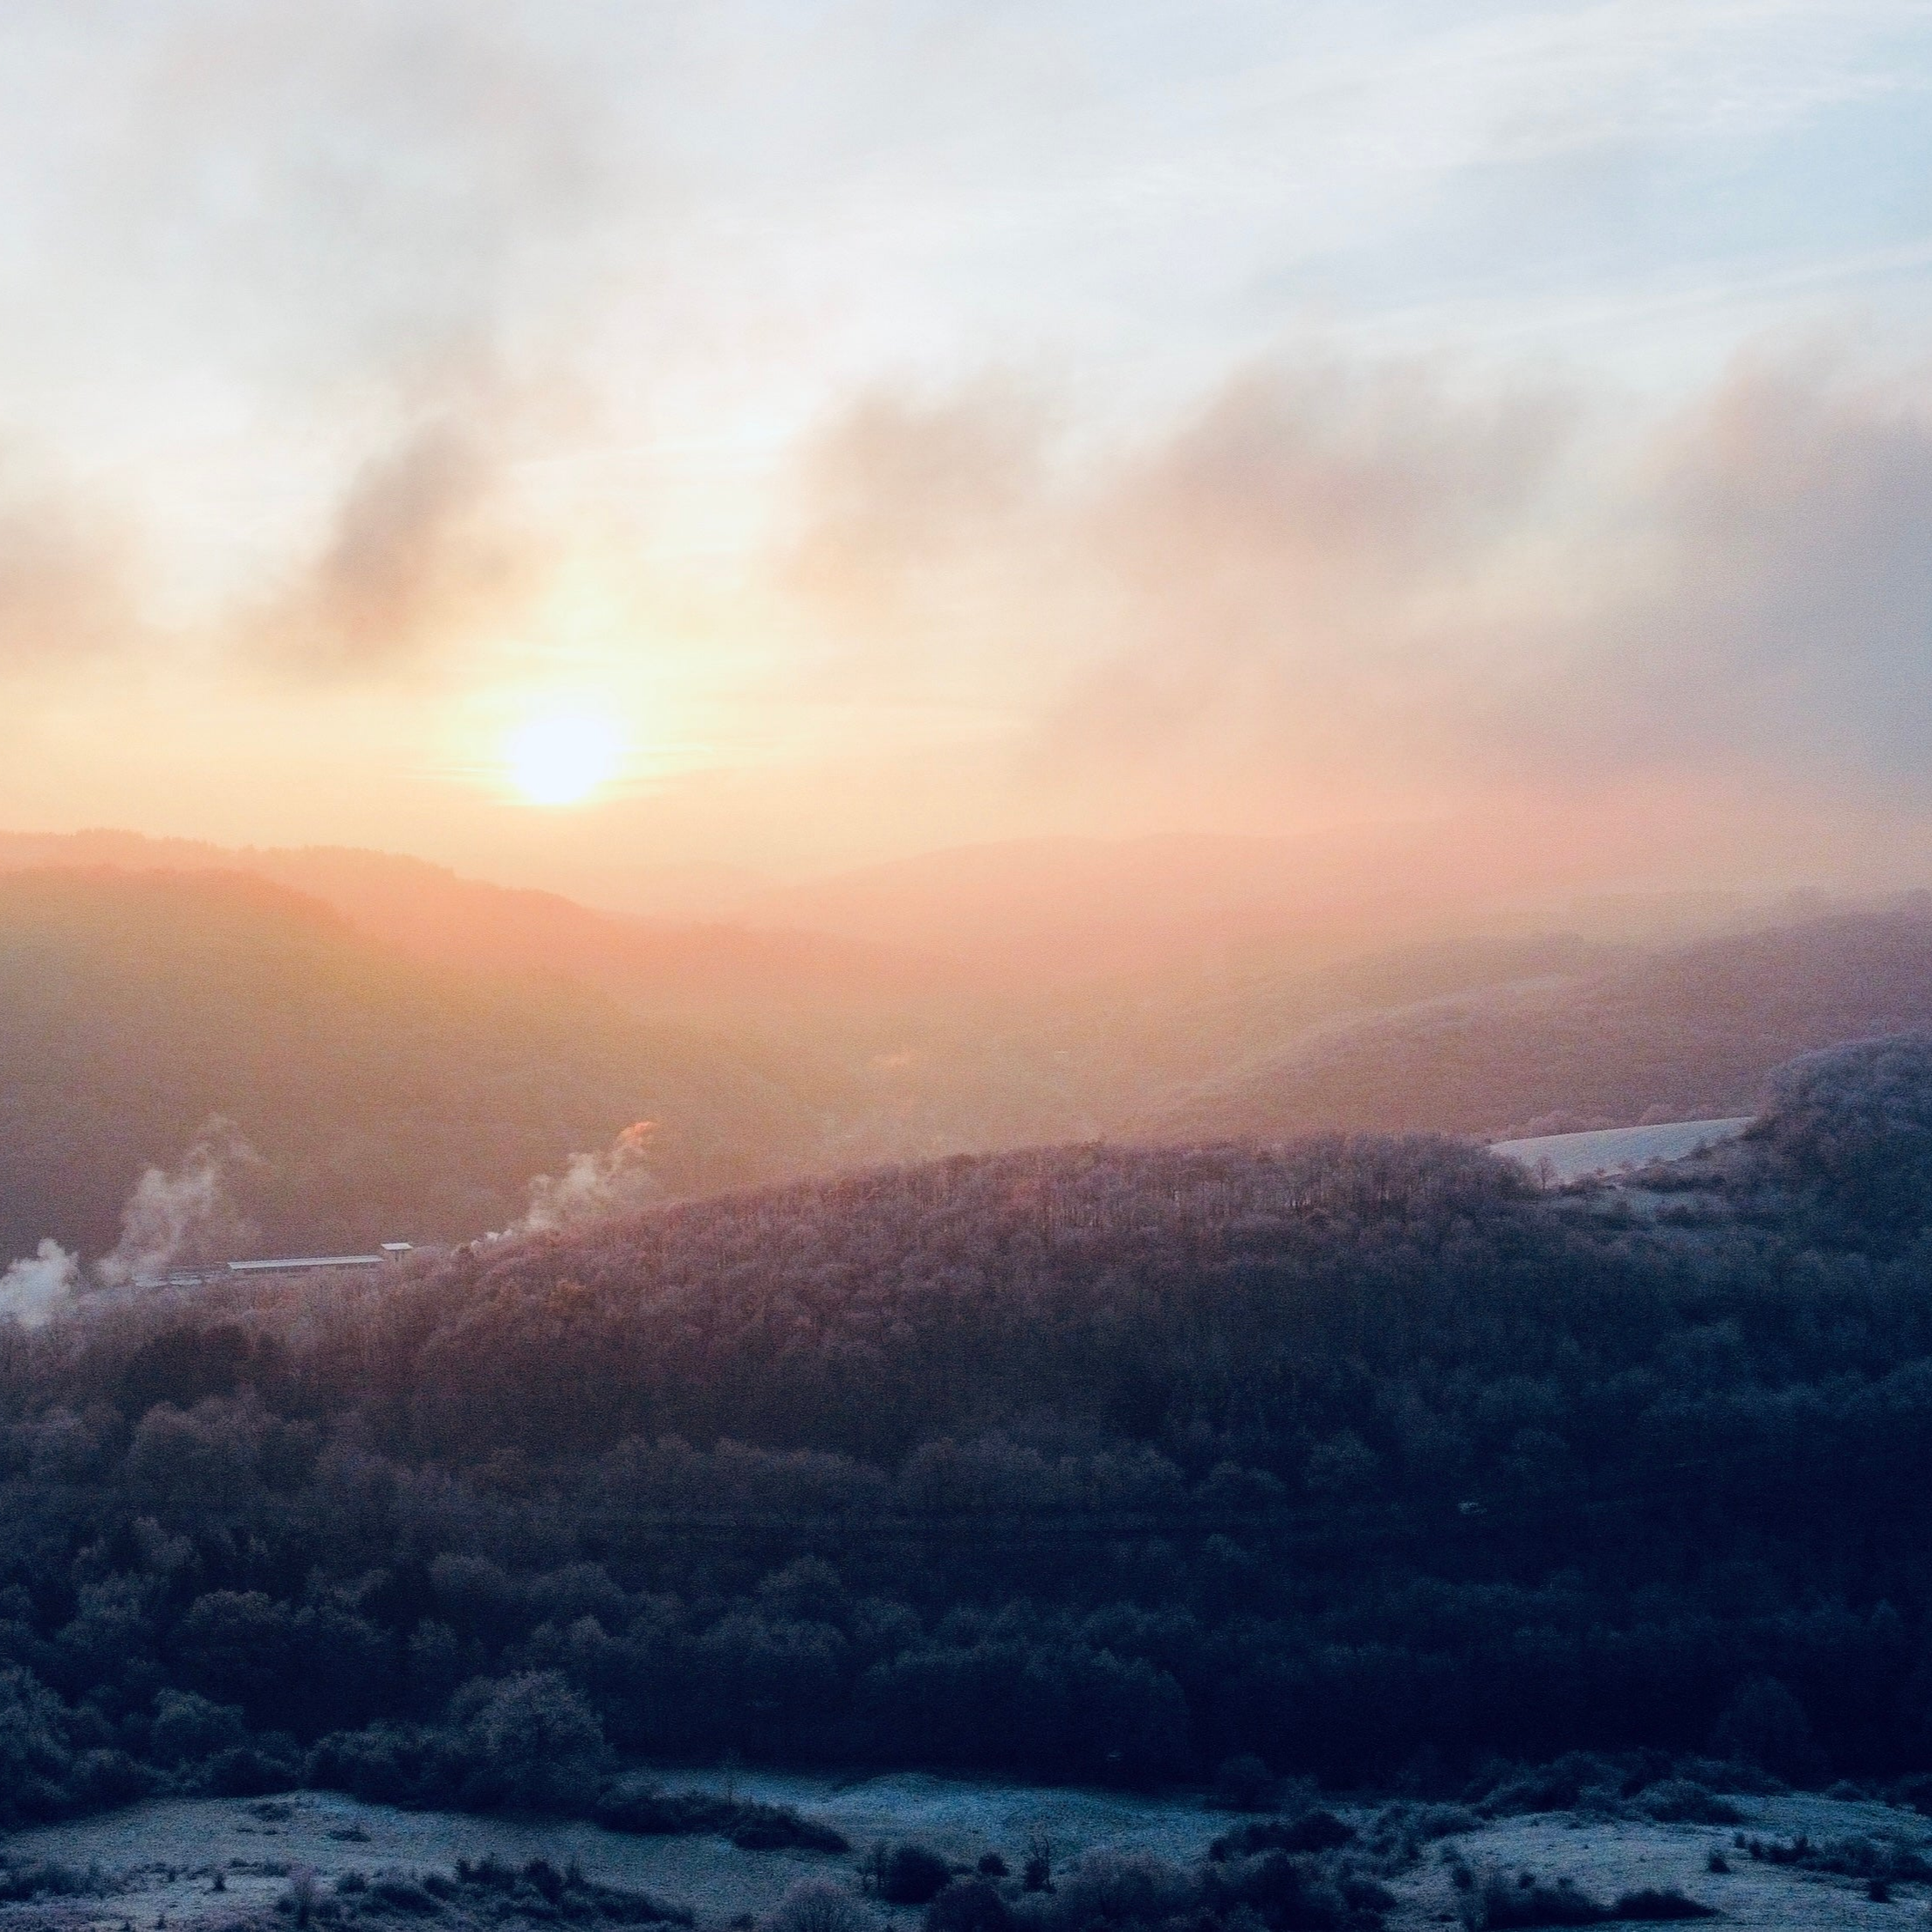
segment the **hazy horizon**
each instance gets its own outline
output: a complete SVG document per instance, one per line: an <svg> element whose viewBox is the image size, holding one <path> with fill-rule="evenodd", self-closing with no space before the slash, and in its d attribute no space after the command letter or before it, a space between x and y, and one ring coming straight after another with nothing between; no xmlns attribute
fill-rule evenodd
<svg viewBox="0 0 1932 1932"><path fill-rule="evenodd" d="M1919 3L1304 9L726 5L691 13L513 4L239 8L165 2L14 9L4 27L0 667L11 724L0 825L27 831L106 826L234 844L371 846L619 905L683 868L740 868L780 882L986 841L1176 833L1292 836L1397 823L1534 824L1616 886L1926 882L1932 447L1923 314L1932 268L1932 15Z"/></svg>
<svg viewBox="0 0 1932 1932"><path fill-rule="evenodd" d="M1932 0L15 0L0 20L0 1922L231 1932L656 1926L700 1932L1283 1932L1913 1914L1932 1880Z"/></svg>

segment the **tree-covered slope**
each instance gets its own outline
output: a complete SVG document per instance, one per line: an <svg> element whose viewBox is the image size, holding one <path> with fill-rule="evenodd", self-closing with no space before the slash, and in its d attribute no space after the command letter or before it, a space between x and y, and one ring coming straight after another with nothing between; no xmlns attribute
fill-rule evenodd
<svg viewBox="0 0 1932 1932"><path fill-rule="evenodd" d="M540 1771L551 1802L583 1803L626 1758L896 1763L1136 1781L1200 1775L1238 1752L1286 1771L1456 1790L1505 1759L1619 1752L1569 1781L1658 1780L1721 1756L1794 1778L1932 1769L1932 1042L1911 1037L1792 1070L1760 1128L1734 1149L1638 1190L1548 1191L1480 1150L1432 1140L1321 1140L1279 1149L1057 1149L747 1193L413 1263L389 1281L127 1302L0 1335L0 1694L44 1745L43 1809L153 1785L229 1788L295 1776L414 1801L511 1802ZM569 1736L568 1764L513 1762L505 1738Z"/></svg>

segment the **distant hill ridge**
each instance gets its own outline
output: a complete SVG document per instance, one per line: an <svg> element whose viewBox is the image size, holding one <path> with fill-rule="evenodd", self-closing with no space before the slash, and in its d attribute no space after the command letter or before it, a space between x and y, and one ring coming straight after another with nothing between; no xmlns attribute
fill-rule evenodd
<svg viewBox="0 0 1932 1932"><path fill-rule="evenodd" d="M1918 895L1888 912L1850 914L1699 941L1553 987L1478 990L1327 1028L1281 1054L1194 1090L1145 1125L1157 1138L1287 1137L1315 1128L1443 1131L1497 1139L1749 1113L1771 1069L1794 1054L1844 1041L1932 1026L1932 905Z"/></svg>
<svg viewBox="0 0 1932 1932"><path fill-rule="evenodd" d="M946 981L945 963L878 944L778 927L649 920L598 911L558 894L464 878L447 867L401 854L347 848L235 848L113 830L58 835L0 833L0 873L34 867L114 866L129 872L238 872L256 876L327 904L360 931L426 960L469 969L564 974L642 1011L705 1017L780 1013L905 998Z"/></svg>

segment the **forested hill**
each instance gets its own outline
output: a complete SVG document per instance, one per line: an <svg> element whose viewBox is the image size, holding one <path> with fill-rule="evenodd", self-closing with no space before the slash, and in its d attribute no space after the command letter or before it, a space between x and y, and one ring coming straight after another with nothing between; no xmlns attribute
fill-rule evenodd
<svg viewBox="0 0 1932 1932"><path fill-rule="evenodd" d="M1744 1143L1638 1188L1549 1191L1481 1150L1444 1141L1330 1139L1278 1148L1072 1149L974 1159L694 1203L568 1235L478 1245L395 1282L155 1298L0 1335L0 1702L40 1756L18 1813L153 1787L254 1789L298 1777L407 1801L589 1803L616 1766L637 1758L921 1765L1136 1781L1201 1776L1233 1753L1330 1778L1395 1778L1445 1795L1566 1750L1621 1754L1570 1783L1932 1770L1932 1042L1910 1037L1798 1066ZM516 1738L561 1740L533 1769Z"/></svg>
<svg viewBox="0 0 1932 1932"><path fill-rule="evenodd" d="M1466 1133L1488 1137L1747 1113L1759 1102L1769 1072L1792 1055L1845 1040L1932 1024L1932 908L1921 897L1893 912L1847 915L1699 941L1550 987L1505 988L1434 1000L1311 1034L1291 1048L1204 1084L1143 1123L1163 1138L1279 1137L1323 1128Z"/></svg>
<svg viewBox="0 0 1932 1932"><path fill-rule="evenodd" d="M93 1257L115 1244L121 1207L147 1166L175 1167L212 1115L227 1117L261 1158L234 1163L226 1182L267 1249L474 1234L519 1213L528 1182L647 1117L660 1123L655 1152L666 1185L677 1190L732 1185L798 1168L812 1147L817 1119L769 1064L713 1036L636 1019L592 993L555 981L476 975L424 964L360 933L315 901L243 875L99 871L0 875L0 1241L15 1255L49 1236Z"/></svg>

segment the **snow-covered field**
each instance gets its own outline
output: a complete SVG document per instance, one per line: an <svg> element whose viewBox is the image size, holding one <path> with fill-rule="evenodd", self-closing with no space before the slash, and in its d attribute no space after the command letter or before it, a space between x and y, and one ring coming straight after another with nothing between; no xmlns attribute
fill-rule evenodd
<svg viewBox="0 0 1932 1932"><path fill-rule="evenodd" d="M1752 1122L1748 1117L1671 1122L1648 1126L1537 1137L1492 1143L1491 1151L1519 1161L1534 1170L1546 1162L1556 1181L1569 1182L1658 1162L1680 1160L1738 1135Z"/></svg>
<svg viewBox="0 0 1932 1932"><path fill-rule="evenodd" d="M628 1838L580 1824L544 1825L438 1813L410 1814L325 1794L294 1793L276 1801L160 1801L79 1822L19 1832L0 1844L9 1859L40 1858L100 1869L100 1894L0 1908L0 1927L192 1931L273 1908L294 1869L310 1867L325 1886L348 1871L447 1869L459 1857L577 1862L590 1878L650 1893L715 1926L768 1911L805 1873L855 1880L856 1857L877 1839L917 1840L963 1862L997 1849L1016 1869L1031 1837L1044 1834L1060 1868L1092 1849L1137 1847L1187 1863L1235 1821L1187 1795L1163 1798L898 1775L855 1781L744 1773L734 1781L739 1795L793 1805L837 1826L853 1843L853 1855L741 1851L719 1838ZM1735 1827L1577 1821L1561 1814L1499 1820L1429 1847L1417 1864L1388 1880L1400 1899L1390 1926L1408 1929L1455 1923L1448 1845L1473 1867L1533 1871L1546 1881L1565 1877L1601 1899L1644 1886L1672 1886L1720 1909L1723 1926L1782 1932L1923 1925L1929 1888L1900 1885L1891 1904L1869 1902L1861 1882L1754 1862L1732 1848ZM1785 1838L1803 1831L1817 1840L1876 1835L1923 1847L1931 1837L1923 1819L1880 1805L1801 1795L1738 1801L1748 1832ZM1730 1855L1728 1875L1706 1869L1713 1850ZM678 1777L671 1782L718 1786L719 1778ZM918 1915L879 1913L910 1927Z"/></svg>

